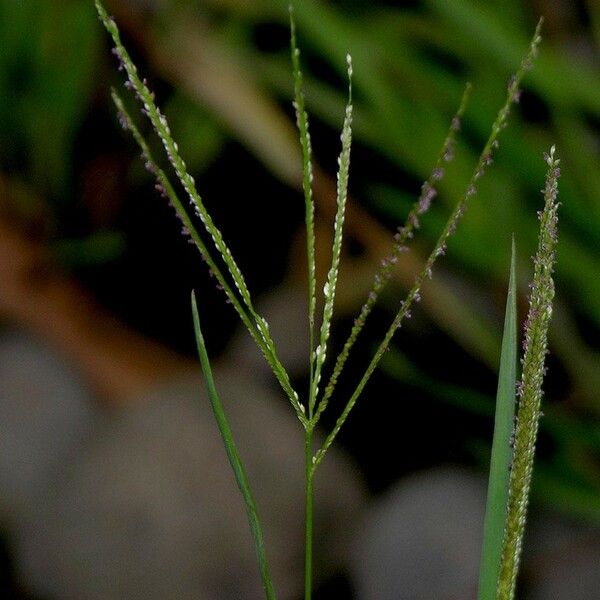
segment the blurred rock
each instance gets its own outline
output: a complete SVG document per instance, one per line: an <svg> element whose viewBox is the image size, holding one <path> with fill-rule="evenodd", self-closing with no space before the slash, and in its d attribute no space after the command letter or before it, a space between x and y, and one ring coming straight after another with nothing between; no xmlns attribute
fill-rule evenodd
<svg viewBox="0 0 600 600"><path fill-rule="evenodd" d="M372 505L359 529L353 552L353 572L358 597L362 600L454 600L476 598L486 496L486 479L458 468L443 468L407 477ZM518 597L529 600L593 600L600 597L600 530L537 512L528 518Z"/></svg>
<svg viewBox="0 0 600 600"><path fill-rule="evenodd" d="M244 505L238 490L210 406L200 371L189 372L114 413L101 413L75 372L34 339L17 333L0 338L0 496L18 571L25 586L40 596L70 599L249 599L264 597ZM304 538L304 441L300 424L263 364L256 360L259 351L238 339L226 361L215 368L215 378L258 504L275 586L280 598L298 598L303 584ZM340 454L332 451L317 474L315 497L315 559L318 573L325 576L348 558L352 523L358 520L365 500L360 477ZM289 332L282 342L282 356L297 364L303 334L288 325L296 322L290 316L300 303L292 296L271 302L273 329Z"/></svg>
<svg viewBox="0 0 600 600"><path fill-rule="evenodd" d="M164 389L95 430L90 440L81 449L78 461L69 466L64 478L54 486L44 506L18 534L19 564L36 589L63 598L263 598L246 515L198 374ZM301 432L288 406L230 368L217 372L218 383L259 507L276 588L282 598L296 598L302 583L304 528L304 473ZM331 560L347 543L342 534L358 515L361 493L351 469L338 457L331 456L318 479L316 509L317 552Z"/></svg>
<svg viewBox="0 0 600 600"><path fill-rule="evenodd" d="M358 598L368 600L462 600L476 597L483 520L485 508L485 480L458 469L445 469L437 471L421 473L403 480L370 509L355 542L353 566Z"/></svg>
<svg viewBox="0 0 600 600"><path fill-rule="evenodd" d="M61 470L63 465L75 460L79 448L89 433L96 418L94 405L77 373L50 349L40 345L34 337L21 333L6 331L0 334L0 514L2 522L19 523L34 509L49 484Z"/></svg>

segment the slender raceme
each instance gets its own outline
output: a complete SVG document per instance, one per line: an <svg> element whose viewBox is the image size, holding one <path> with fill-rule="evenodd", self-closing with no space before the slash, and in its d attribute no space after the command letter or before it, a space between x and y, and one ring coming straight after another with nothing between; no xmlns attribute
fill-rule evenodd
<svg viewBox="0 0 600 600"><path fill-rule="evenodd" d="M113 51L120 63L120 68L127 73L127 87L133 90L137 99L143 106L142 112L148 117L162 142L169 160L189 197L197 216L199 217L227 268L240 297L258 332L258 343L281 386L288 397L301 423L306 427L305 409L292 386L288 374L278 358L274 342L271 337L266 319L258 314L254 308L245 280L221 234L209 214L196 188L195 182L179 153L178 145L173 138L167 120L155 103L154 95L148 88L144 80L140 79L137 69L121 41L119 31L115 22L108 14L99 0L94 0L101 21L112 38L115 45Z"/></svg>
<svg viewBox="0 0 600 600"><path fill-rule="evenodd" d="M407 242L412 239L414 232L419 226L419 218L429 209L431 202L437 194L436 183L443 178L445 170L444 164L452 160L456 134L460 129L461 121L471 93L471 85L467 83L458 109L452 120L440 153L433 169L428 179L422 185L420 195L411 209L404 224L398 228L394 236L394 241L390 255L383 260L378 271L375 275L373 286L367 298L354 322L350 333L340 353L337 358L331 375L318 406L314 419L315 425L325 410L354 344L366 322L381 293L392 276L394 266L400 258L402 254L408 251Z"/></svg>
<svg viewBox="0 0 600 600"><path fill-rule="evenodd" d="M554 292L553 274L557 239L558 181L560 174L559 159L555 158L555 149L553 145L545 159L548 166L544 191L544 207L540 214L540 233L538 247L534 260L534 273L523 342L524 352L522 374L518 388L519 402L514 438L513 464L510 474L508 505L497 594L497 600L513 600L515 593L516 579L520 562L539 421L543 379L545 374L545 358L548 351L548 329L551 317Z"/></svg>
<svg viewBox="0 0 600 600"><path fill-rule="evenodd" d="M316 454L313 463L316 468L333 442L388 347L396 331L400 328L404 318L410 317L410 310L413 303L420 298L420 290L425 279L432 277L432 269L438 257L445 254L448 239L454 232L467 207L468 200L476 194L476 184L493 160L493 152L498 146L498 136L506 126L511 107L520 97L519 85L525 73L531 68L541 40L540 32L542 23L540 18L527 53L515 75L510 79L505 102L499 111L488 139L481 153L465 192L449 218L422 270L417 276L413 285L399 309L392 323L375 353L364 374L349 399L331 431Z"/></svg>
<svg viewBox="0 0 600 600"><path fill-rule="evenodd" d="M113 88L111 94L119 115L119 120L123 128L129 131L140 147L146 169L156 177L156 188L162 196L166 198L173 207L177 217L182 222L182 231L198 249L203 260L207 265L211 274L217 281L218 287L223 290L229 303L233 306L252 337L263 353L267 361L271 364L272 358L257 328L227 280L206 246L164 171L157 164L151 152L147 143L127 111L121 98ZM304 413L297 410L298 417L304 419Z"/></svg>
<svg viewBox="0 0 600 600"><path fill-rule="evenodd" d="M319 343L315 350L315 365L309 401L309 418L312 418L319 391L321 372L327 353L327 348L333 312L339 269L348 186L351 144L352 140L352 116L353 112L352 99L352 63L350 55L347 55L348 97L341 137L342 147L338 162L339 168L337 178L337 209L334 224L334 230L332 256L331 264L323 290L324 304Z"/></svg>
<svg viewBox="0 0 600 600"><path fill-rule="evenodd" d="M290 7L291 56L294 84L294 104L302 154L303 170L303 188L305 203L305 218L308 277L308 315L309 337L309 360L310 370L309 381L313 382L314 370L314 362L313 358L314 346L316 298L316 267L314 221L314 203L312 191L313 176L312 163L312 149L303 88L303 78L300 63L300 51L297 45L295 21L291 4Z"/></svg>

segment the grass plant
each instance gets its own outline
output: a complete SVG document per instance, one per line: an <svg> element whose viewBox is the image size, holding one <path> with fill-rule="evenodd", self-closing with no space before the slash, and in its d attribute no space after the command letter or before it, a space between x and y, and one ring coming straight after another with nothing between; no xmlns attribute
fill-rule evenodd
<svg viewBox="0 0 600 600"><path fill-rule="evenodd" d="M352 348L401 255L409 250L409 244L437 193L436 184L444 176L445 164L452 159L454 145L472 87L467 85L436 162L406 220L394 233L389 256L381 263L366 300L354 322L344 347L335 361L327 384L322 386L323 369L327 363L341 253L350 164L353 113L351 56L347 55L348 97L342 128L337 180L337 209L334 221L332 258L319 303L316 278L312 154L311 140L293 14L290 10L292 63L296 117L302 155L308 273L309 384L307 394L301 399L279 357L266 320L256 309L246 282L216 224L208 212L174 140L168 122L123 45L115 22L99 0L95 0L97 11L114 44L114 52L126 77L126 85L134 94L161 141L172 168L187 195L193 212L205 229L201 234L165 172L159 166L116 90L112 94L124 128L129 130L138 144L148 171L156 178L158 191L170 202L183 225L183 233L190 238L270 366L304 430L306 486L305 559L305 600L312 598L313 487L316 472L399 329L420 299L422 285L431 275L437 259L444 255L448 243L477 189L478 182L492 163L500 134L506 126L512 105L519 100L521 79L531 67L540 43L540 19L525 58L509 81L506 96L460 200L448 218L434 246L371 359L332 428L318 449L314 447L314 430L327 407ZM480 598L489 598L499 579L498 598L511 598L518 565L538 421L547 328L552 298L551 276L555 242L557 161L552 150L548 158L550 173L546 188L546 208L542 214L542 230L527 329L521 400L518 415L513 455L509 442L514 412L516 333L514 250L499 383L496 429L490 479L490 492L482 569L482 590L487 590ZM275 598L257 510L227 419L217 393L200 325L196 299L191 297L198 352L213 410L235 476L246 505L266 597ZM323 303L320 325L317 321L317 305ZM507 476L511 454L514 467Z"/></svg>

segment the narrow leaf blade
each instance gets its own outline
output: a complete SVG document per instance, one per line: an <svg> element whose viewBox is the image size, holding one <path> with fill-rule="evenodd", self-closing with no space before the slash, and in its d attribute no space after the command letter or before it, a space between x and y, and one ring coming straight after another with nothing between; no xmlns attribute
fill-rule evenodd
<svg viewBox="0 0 600 600"><path fill-rule="evenodd" d="M516 396L517 332L515 262L515 246L513 238L510 273L497 392L494 433L491 458L481 563L478 600L494 600L496 596L497 581L499 574L509 488L509 473L512 456L511 437L513 433Z"/></svg>
<svg viewBox="0 0 600 600"><path fill-rule="evenodd" d="M275 600L275 594L270 575L262 531L256 506L244 468L235 445L232 432L217 392L204 339L201 330L195 294L193 292L191 299L195 334L199 358L213 412L223 440L228 458L234 473L237 484L245 503L248 518L258 560L263 586L267 600Z"/></svg>

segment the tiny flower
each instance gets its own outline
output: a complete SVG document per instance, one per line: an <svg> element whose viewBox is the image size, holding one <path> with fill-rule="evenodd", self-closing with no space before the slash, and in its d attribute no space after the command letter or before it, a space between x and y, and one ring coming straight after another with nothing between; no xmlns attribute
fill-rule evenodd
<svg viewBox="0 0 600 600"><path fill-rule="evenodd" d="M443 167L436 167L432 173L432 179L435 180L439 180L443 178L445 172Z"/></svg>

